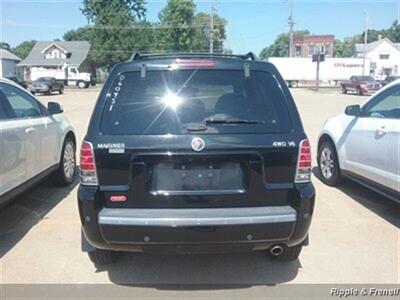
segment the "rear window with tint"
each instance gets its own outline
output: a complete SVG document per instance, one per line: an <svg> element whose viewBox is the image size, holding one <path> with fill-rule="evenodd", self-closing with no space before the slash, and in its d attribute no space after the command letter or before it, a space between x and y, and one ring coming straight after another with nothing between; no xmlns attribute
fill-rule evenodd
<svg viewBox="0 0 400 300"><path fill-rule="evenodd" d="M147 71L144 79L139 72L128 72L119 75L114 82L107 96L100 127L103 134L118 135L167 134L186 134L193 128L202 128L201 134L230 133L259 133L288 132L292 128L290 115L285 97L275 77L270 72L252 71L249 78L244 76L244 71L220 70L170 70L166 71ZM212 122L204 122L208 119L221 120L252 121L250 122L232 122L228 123Z"/></svg>

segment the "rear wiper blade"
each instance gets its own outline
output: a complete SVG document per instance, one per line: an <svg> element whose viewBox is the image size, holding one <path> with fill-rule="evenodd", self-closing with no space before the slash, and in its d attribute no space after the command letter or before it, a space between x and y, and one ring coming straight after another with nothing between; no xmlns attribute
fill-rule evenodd
<svg viewBox="0 0 400 300"><path fill-rule="evenodd" d="M204 119L204 121L205 124L264 124L265 122L266 121L258 120L238 119L232 118L228 119L222 118L208 118Z"/></svg>

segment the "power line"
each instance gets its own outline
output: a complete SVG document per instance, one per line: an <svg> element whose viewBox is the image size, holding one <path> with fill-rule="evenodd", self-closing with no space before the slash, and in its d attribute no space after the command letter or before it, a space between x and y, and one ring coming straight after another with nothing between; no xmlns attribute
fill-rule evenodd
<svg viewBox="0 0 400 300"><path fill-rule="evenodd" d="M115 26L106 25L102 26L94 25L87 25L78 28L95 29L124 29L128 30L133 29L153 29L186 28L205 28L209 26L208 22L203 24L179 25L137 25ZM8 26L31 27L42 27L49 28L47 27L62 28L66 28L71 26L69 25L58 25L42 24L30 23L10 22L8 21L0 23L0 26ZM223 25L223 22L217 22L216 24Z"/></svg>
<svg viewBox="0 0 400 300"><path fill-rule="evenodd" d="M85 25L77 28L88 28L88 29L92 28L97 29L95 28L125 29L123 28L132 29L130 28L137 29L152 29L175 28L197 28L195 27L202 28L208 27L211 25L208 23L198 23L200 24L182 25L137 25L115 26L106 25L102 26L90 25ZM20 22L16 22L11 20L7 20L0 22L0 26L5 26L26 27L51 28L49 27L58 28L71 28L71 24L44 24ZM251 21L239 22L226 22L229 24L243 25L256 24L264 24L266 20L249 20ZM225 22L218 22L214 17L214 27L217 25L226 25Z"/></svg>

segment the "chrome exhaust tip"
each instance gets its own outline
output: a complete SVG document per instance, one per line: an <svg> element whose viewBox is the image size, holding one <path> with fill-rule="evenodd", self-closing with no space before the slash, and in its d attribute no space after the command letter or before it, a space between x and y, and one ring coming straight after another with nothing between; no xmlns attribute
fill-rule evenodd
<svg viewBox="0 0 400 300"><path fill-rule="evenodd" d="M270 249L270 251L271 255L274 256L280 256L278 255L282 254L283 250L283 247L278 245L274 246Z"/></svg>

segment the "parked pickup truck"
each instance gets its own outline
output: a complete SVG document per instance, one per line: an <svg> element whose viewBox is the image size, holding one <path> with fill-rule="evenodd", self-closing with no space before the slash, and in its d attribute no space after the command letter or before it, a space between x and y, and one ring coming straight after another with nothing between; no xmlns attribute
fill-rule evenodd
<svg viewBox="0 0 400 300"><path fill-rule="evenodd" d="M370 76L351 76L349 80L341 83L342 91L343 94L347 94L349 91L354 92L356 92L358 95L371 94L375 92L381 88L383 86L372 77Z"/></svg>
<svg viewBox="0 0 400 300"><path fill-rule="evenodd" d="M29 89L32 94L38 93L42 93L48 95L53 94L51 93L57 90L59 94L62 94L64 90L64 86L62 82L57 81L56 78L52 77L41 77L36 80L30 85Z"/></svg>

